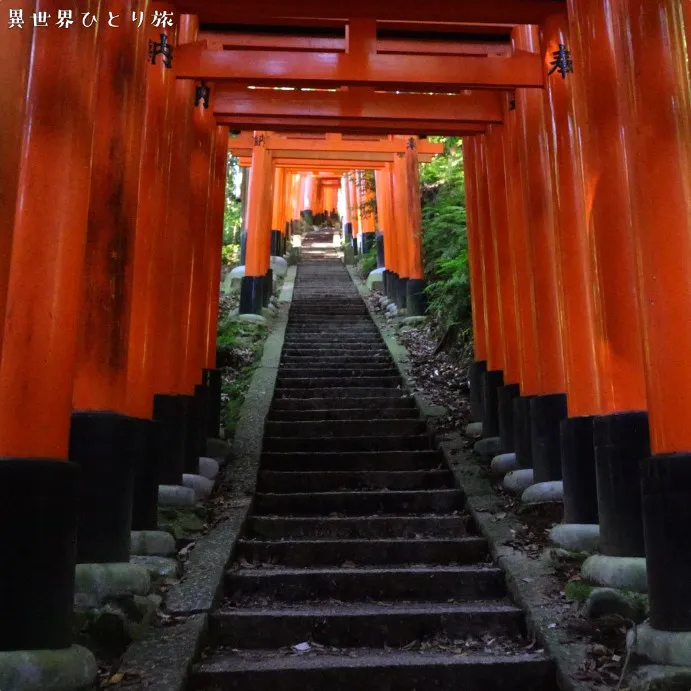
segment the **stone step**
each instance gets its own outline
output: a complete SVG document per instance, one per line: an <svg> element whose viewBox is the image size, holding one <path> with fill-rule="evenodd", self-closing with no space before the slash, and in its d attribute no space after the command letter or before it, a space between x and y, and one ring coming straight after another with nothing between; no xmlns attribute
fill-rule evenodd
<svg viewBox="0 0 691 691"><path fill-rule="evenodd" d="M297 438L283 437L265 437L264 441L263 450L267 452L329 452L404 451L427 450L434 448L432 438L426 434L411 436L366 436L342 438L324 437Z"/></svg>
<svg viewBox="0 0 691 691"><path fill-rule="evenodd" d="M285 337L284 346L287 348L297 347L318 348L323 348L332 346L339 347L345 350L356 347L377 347L381 348L383 345L381 338L373 335L364 335L342 336L338 334L332 335L322 334L318 336L310 335L290 335Z"/></svg>
<svg viewBox="0 0 691 691"><path fill-rule="evenodd" d="M296 379L313 378L333 378L394 377L400 377L398 370L390 364L386 363L372 367L363 367L360 365L337 365L313 367L295 367L287 364L280 368L278 378L282 381L287 381Z"/></svg>
<svg viewBox="0 0 691 691"><path fill-rule="evenodd" d="M450 470L426 471L362 471L358 472L328 471L311 471L313 472L263 470L260 474L259 483L259 491L278 493L318 492L344 490L367 490L378 489L397 490L434 489L454 486L454 477Z"/></svg>
<svg viewBox="0 0 691 691"><path fill-rule="evenodd" d="M453 516L395 516L359 518L355 517L275 517L252 515L246 523L246 536L250 538L271 540L286 539L328 538L337 539L373 539L396 538L400 539L426 537L436 538L451 537L461 537L474 532L471 520L467 515Z"/></svg>
<svg viewBox="0 0 691 691"><path fill-rule="evenodd" d="M376 410L364 408L352 408L350 409L294 410L278 410L272 409L268 417L268 421L283 422L312 420L317 421L351 421L379 419L417 421L420 417L414 415L414 411L404 408L387 408Z"/></svg>
<svg viewBox="0 0 691 691"><path fill-rule="evenodd" d="M404 539L316 540L266 541L242 540L237 543L237 558L244 558L247 562L261 565L267 563L293 567L357 565L434 564L471 564L484 561L488 554L486 540L480 537L464 537L456 539Z"/></svg>
<svg viewBox="0 0 691 691"><path fill-rule="evenodd" d="M376 411L382 409L391 410L395 409L411 411L415 411L415 414L419 414L415 405L415 401L412 397L400 395L374 396L332 397L316 396L312 397L304 394L315 393L301 390L299 399L294 399L287 395L283 395L274 399L271 405L271 411L284 410L341 410L364 409ZM393 393L388 388L387 394Z"/></svg>
<svg viewBox="0 0 691 691"><path fill-rule="evenodd" d="M360 347L344 349L341 345L328 347L294 347L285 346L282 352L283 356L308 356L315 359L323 357L338 356L345 355L351 357L365 357L373 359L390 357L388 351L380 347L375 347L369 346L365 348Z"/></svg>
<svg viewBox="0 0 691 691"><path fill-rule="evenodd" d="M302 452L273 452L265 450L261 457L261 468L265 470L296 471L369 471L386 470L399 471L447 469L441 451L434 449L420 451L370 451L350 452L344 451L315 453L314 450Z"/></svg>
<svg viewBox="0 0 691 691"><path fill-rule="evenodd" d="M271 405L275 405L277 400L288 398L293 399L305 398L316 399L342 399L346 398L359 399L357 403L363 403L364 399L379 398L395 399L410 398L404 390L398 388L365 386L310 388L287 387L275 388L275 399ZM387 407L391 405L387 400L382 405Z"/></svg>
<svg viewBox="0 0 691 691"><path fill-rule="evenodd" d="M449 514L462 508L464 498L459 489L439 489L435 490L381 491L359 492L355 491L279 494L256 493L253 510L263 514L308 516L321 514L326 515L335 514L360 516L376 514Z"/></svg>
<svg viewBox="0 0 691 691"><path fill-rule="evenodd" d="M312 324L305 322L301 322L298 324L289 324L286 333L286 337L291 336L306 336L319 338L325 335L329 337L337 336L349 337L374 335L379 337L379 332L375 326L368 326L366 322L360 323L349 323L348 325L330 324Z"/></svg>
<svg viewBox="0 0 691 691"><path fill-rule="evenodd" d="M487 635L517 639L522 634L523 616L521 610L507 602L490 600L455 604L435 603L350 603L346 606L317 604L294 607L223 609L212 615L210 623L210 638L222 645L233 648L279 648L293 645L297 642L308 641L331 647L400 647L436 636L444 636L450 639Z"/></svg>
<svg viewBox="0 0 691 691"><path fill-rule="evenodd" d="M325 358L314 358L308 355L303 356L283 356L281 360L281 368L283 369L333 367L354 367L373 370L392 368L393 364L389 358L370 358L369 356L351 357L347 355L341 355Z"/></svg>
<svg viewBox="0 0 691 691"><path fill-rule="evenodd" d="M424 435L428 429L425 421L419 420L406 421L401 420L371 419L363 421L335 421L331 420L315 421L267 422L265 426L265 434L272 437L279 437L283 438L294 437L306 438L311 437L340 437L389 436L394 435L407 436Z"/></svg>
<svg viewBox="0 0 691 691"><path fill-rule="evenodd" d="M226 576L226 593L231 600L246 597L270 597L282 602L292 602L330 598L349 602L367 600L403 600L443 602L504 597L506 592L503 572L497 567L473 566L410 566L335 568L278 568L229 570Z"/></svg>
<svg viewBox="0 0 691 691"><path fill-rule="evenodd" d="M282 653L277 654L218 652L194 668L195 688L212 688L227 691L315 691L320 690L343 691L467 691L552 691L554 687L554 665L544 654L528 653L509 655L454 654L445 652L420 654L412 651L356 650L332 654L300 655Z"/></svg>

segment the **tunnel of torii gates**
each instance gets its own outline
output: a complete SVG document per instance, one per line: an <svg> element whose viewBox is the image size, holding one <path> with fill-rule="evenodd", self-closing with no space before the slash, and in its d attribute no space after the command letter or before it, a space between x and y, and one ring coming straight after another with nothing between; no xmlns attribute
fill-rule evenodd
<svg viewBox="0 0 691 691"><path fill-rule="evenodd" d="M270 237L279 253L288 225L320 202L328 212L335 200L328 174L375 169L386 268L400 279L421 280L415 160L427 134L463 135L475 357L471 372L473 415L542 482L563 479L566 523L600 523L600 551L613 557L646 557L652 627L667 631L691 631L691 363L691 110L687 41L691 23L689 0L470 0L393 3L388 0L257 0L251 3L187 0L168 5L141 0L83 1L79 10L107 9L124 19L116 30L104 18L90 27L31 26L34 10L58 17L58 0L15 1L28 21L21 29L0 22L0 513L4 566L0 571L0 650L69 647L75 563L128 561L130 527L155 528L157 484L177 484L202 448L203 437L218 434L219 376L214 357L226 161L230 131L250 142L242 156L250 164L243 310L256 311L270 265ZM358 192L344 185L343 221L364 237L372 223L353 212ZM133 12L173 12L172 27L126 21ZM284 145L294 133L320 134L330 149L302 141L296 158ZM350 135L373 139L365 152L347 139Z"/></svg>
<svg viewBox="0 0 691 691"><path fill-rule="evenodd" d="M319 138L309 134L285 135L256 131L230 139L230 152L239 157L240 167L249 167L246 213L246 235L242 243L241 263L244 267L240 295L239 313L261 313L261 308L267 305L272 292L273 278L270 256L282 256L294 225L301 216L309 223L318 223L328 217L342 217L345 239L355 252L367 252L377 240L378 266L387 269L384 276L387 286L401 307L406 307L411 315L424 314L425 300L421 250L421 215L418 171L420 162L429 162L435 153L443 153L443 144L420 141L414 136L390 135L387 139L376 136L368 138L329 133ZM366 189L361 172L373 169L375 173L375 190ZM374 213L367 204L376 195L379 229L378 239Z"/></svg>

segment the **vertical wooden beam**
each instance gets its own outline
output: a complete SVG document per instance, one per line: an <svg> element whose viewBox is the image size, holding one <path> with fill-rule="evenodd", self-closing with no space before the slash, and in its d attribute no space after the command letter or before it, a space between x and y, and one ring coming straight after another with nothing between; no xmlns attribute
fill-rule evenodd
<svg viewBox="0 0 691 691"><path fill-rule="evenodd" d="M623 44L617 31L611 5L591 0L569 0L569 14L574 55L579 54L578 69L567 77L574 81L576 118L583 149L587 231L593 242L595 262L593 273L596 280L601 313L597 331L598 363L601 380L600 384L605 412L645 410L646 402L632 226L629 191L628 167L622 134L624 125L617 86L629 69L622 57Z"/></svg>
<svg viewBox="0 0 691 691"><path fill-rule="evenodd" d="M487 369L486 354L486 332L484 320L484 299L482 279L482 270L478 232L478 218L477 197L475 137L463 137L463 145L464 186L466 206L466 221L472 322L474 359L469 372L471 415L474 421L481 421L483 417L483 390L485 373Z"/></svg>
<svg viewBox="0 0 691 691"><path fill-rule="evenodd" d="M513 399L520 395L520 356L517 322L515 276L512 264L512 247L508 211L507 186L507 173L505 169L505 130L503 126L490 126L486 135L488 187L492 244L491 251L496 279L497 301L501 326L503 371L503 384L497 391L497 412L502 451L507 453L514 451L514 430Z"/></svg>
<svg viewBox="0 0 691 691"><path fill-rule="evenodd" d="M157 56L156 63L148 66L143 125L143 139L135 238L133 253L132 302L128 346L127 413L135 417L148 418L153 414L153 393L178 393L175 386L176 373L181 370L178 352L173 348L180 342L179 333L171 329L170 338L160 339L154 352L153 341L159 313L165 318L164 305L158 304L157 262L166 260L166 249L174 246L171 238L165 237L168 187L175 169L171 164L171 148L173 129L178 123L172 116L173 89L181 88L181 82L176 83L172 69L167 68L162 56ZM158 28L150 26L148 30L149 41L160 42L160 34L165 34L170 43L175 44L175 33L170 27ZM173 11L174 7L168 4L154 3L151 8L160 11ZM176 152L184 147L184 141L176 138ZM175 292L176 284L174 279L169 289Z"/></svg>
<svg viewBox="0 0 691 691"><path fill-rule="evenodd" d="M483 437L499 437L499 424L498 393L503 384L504 357L502 317L497 286L499 279L495 267L489 184L489 156L487 134L476 138L476 186L480 253L482 258L483 293L484 297L484 322L486 327L487 368L484 383Z"/></svg>
<svg viewBox="0 0 691 691"><path fill-rule="evenodd" d="M146 29L130 21L118 30L102 31L98 49L98 75L95 129L76 372L74 386L69 455L82 469L82 492L79 507L80 519L77 546L77 562L82 563L128 562L130 555L130 534L134 509L146 504L148 513L154 516L150 528L155 528L157 497L152 490L142 497L141 483L137 483L136 503L134 473L148 476L148 488L155 485L155 459L151 452L152 421L127 416L128 342L132 303L133 259L136 237L145 96L149 44ZM149 0L114 0L109 7L116 16L129 17L140 12L148 14ZM151 393L151 381L147 381L147 389Z"/></svg>
<svg viewBox="0 0 691 691"><path fill-rule="evenodd" d="M21 164L20 157L25 108L27 103L26 94L30 65L33 25L29 18L35 9L35 0L21 0L12 4L12 9L18 10L24 19L24 25L10 28L5 16L0 27L0 356L2 351L2 335L6 305L18 181Z"/></svg>
<svg viewBox="0 0 691 691"><path fill-rule="evenodd" d="M409 238L410 228L408 194L408 188L406 178L406 162L404 153L397 153L394 158L392 174L395 224L396 223L398 276L396 283L396 303L399 308L407 308L407 286L410 274L409 257Z"/></svg>
<svg viewBox="0 0 691 691"><path fill-rule="evenodd" d="M517 106L521 128L521 152L526 173L524 184L526 208L526 221L530 230L538 345L540 356L540 394L531 401L531 428L534 475L535 482L559 480L562 475L559 428L561 420L566 417L566 397L562 331L563 316L558 286L560 280L555 241L556 223L553 192L549 164L549 152L543 95L538 91L526 90L517 94ZM539 35L536 27L525 26L514 29L515 47L533 53L539 52Z"/></svg>
<svg viewBox="0 0 691 691"><path fill-rule="evenodd" d="M688 408L691 401L691 369L686 354L691 346L689 272L691 268L691 83L687 63L684 18L680 4L671 0L623 0L617 4L618 31L627 39L622 60L628 69L619 75L625 80L619 93L622 99L627 160L631 168L633 222L640 293L652 456L642 462L641 471L645 546L650 602L650 625L659 631L691 631L691 600L684 584L691 576L691 564L688 559L688 527L691 521L691 435L688 422ZM644 651L656 662L662 662L652 650Z"/></svg>
<svg viewBox="0 0 691 691"><path fill-rule="evenodd" d="M16 183L16 204L12 229L12 249L7 286L2 358L0 364L0 489L0 522L13 528L2 535L2 550L13 557L11 567L0 570L3 614L0 630L0 650L64 649L72 644L75 550L79 480L77 465L67 462L71 408L88 215L95 100L98 28L73 27L67 31L52 23L33 32L27 91L13 94L18 105L26 95L24 117L31 125L21 129L21 166ZM35 10L57 16L60 0L37 0ZM85 1L79 9L90 12L98 11L98 3Z"/></svg>
<svg viewBox="0 0 691 691"><path fill-rule="evenodd" d="M603 412L598 368L595 330L598 319L591 262L591 248L587 231L581 148L577 133L574 105L573 81L568 71L560 72L553 69L564 47L571 46L567 14L563 12L546 18L542 26L541 39L545 80L544 101L546 114L553 201L556 214L556 241L563 315L563 343L569 418L562 423L561 442L564 491L564 520L568 523L598 523L597 491L593 434L594 416Z"/></svg>
<svg viewBox="0 0 691 691"><path fill-rule="evenodd" d="M594 430L601 552L610 556L644 556L639 468L641 460L650 455L641 327L628 161L624 140L626 121L619 89L631 68L625 57L625 46L629 39L623 35L615 10L621 3L603 3L592 0L568 0L568 7L572 53L575 59L573 73L566 76L572 83L577 131L576 136L582 145L583 171L587 233L590 243L591 274L594 279L597 315L594 324L602 414L595 417Z"/></svg>
<svg viewBox="0 0 691 691"><path fill-rule="evenodd" d="M404 160L405 164L405 169L407 212L409 227L407 231L409 271L406 302L409 316L423 316L427 310L427 298L424 292L426 284L424 278L422 247L422 216L420 194L419 161L417 149L418 139L412 136L407 138Z"/></svg>
<svg viewBox="0 0 691 691"><path fill-rule="evenodd" d="M265 229L265 222L267 202L267 179L271 172L270 154L265 145L266 132L255 131L248 190L247 213L247 243L245 271L241 286L240 314L260 314L263 303L263 295L265 284L264 276L267 270L264 257L266 248Z"/></svg>
<svg viewBox="0 0 691 691"><path fill-rule="evenodd" d="M510 221L511 265L514 279L517 323L520 360L520 397L514 400L514 446L518 467L527 468L532 465L532 443L530 425L530 409L531 399L540 393L540 375L536 312L531 244L531 235L528 228L526 214L526 199L524 183L527 173L522 153L522 135L516 101L520 96L511 95L505 100L505 134L504 159L506 174L507 207Z"/></svg>
<svg viewBox="0 0 691 691"><path fill-rule="evenodd" d="M142 145L141 123L144 115L148 44L147 32L131 22L116 31L103 31L99 44L99 72L116 75L116 80L100 79L97 86L96 117L99 126L95 130L86 243L86 257L80 315L80 330L73 398L73 406L79 410L104 410L124 413L126 408L127 361L133 278L132 263L134 254ZM148 2L139 3L128 0L117 0L111 9L114 13L125 17L141 11L148 15Z"/></svg>

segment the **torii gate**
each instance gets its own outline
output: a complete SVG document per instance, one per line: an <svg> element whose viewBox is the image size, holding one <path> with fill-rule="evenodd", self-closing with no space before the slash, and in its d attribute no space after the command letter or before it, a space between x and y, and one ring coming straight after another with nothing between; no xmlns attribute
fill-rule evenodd
<svg viewBox="0 0 691 691"><path fill-rule="evenodd" d="M259 313L268 304L273 280L269 247L275 253L286 246L281 236L293 219L286 218L284 212L270 213L271 207L264 198L260 206L256 201L273 188L271 199L274 211L287 209L285 177L280 174L281 168L293 168L298 161L311 166L333 163L337 168L352 160L351 168L367 168L372 164L381 164L381 170L395 177L400 199L406 202L400 205L396 232L391 236L405 247L405 260L399 273L394 272L401 280L400 299L407 298L411 290L411 309L415 314L423 309L423 280L420 242L421 220L417 169L420 161L429 161L436 154L443 152L443 145L411 138L393 137L371 139L345 138L339 134L328 134L323 137L303 135L284 135L257 132L242 134L229 140L229 151L241 157L240 163L251 163L247 204L245 269L241 285L240 313ZM362 249L368 249L374 241L375 228L367 218L363 222ZM360 219L355 223L347 219L346 233L349 240L354 225L353 237L357 238ZM357 195L355 184L344 185L344 199ZM395 220L393 214L385 221L393 229ZM314 208L296 210L312 215ZM360 204L350 203L349 208L359 208ZM393 260L395 254L392 243L390 254ZM270 233L272 237L271 243L264 240ZM397 165L395 161L406 162Z"/></svg>
<svg viewBox="0 0 691 691"><path fill-rule="evenodd" d="M128 459L152 485L147 465L159 427L165 430L166 481L179 485L184 458L182 434L197 387L217 374L212 354L227 131L205 104L213 80L226 121L256 129L328 128L377 133L464 133L475 350L474 382L484 379L484 433L495 434L517 411L519 437L502 434L522 462L533 462L537 480L563 478L568 521L600 523L600 547L607 557L646 555L652 627L665 631L691 630L691 561L688 557L688 507L691 503L691 369L684 355L690 351L691 276L691 116L687 45L691 44L691 15L688 0L455 0L395 3L388 0L264 0L233 4L220 0L180 0L175 4L153 3L157 10L180 11L175 27L95 27L0 29L0 225L0 420L1 521L24 531L12 573L0 573L5 621L1 649L64 649L69 645L76 517L80 512L79 559L124 561L128 555ZM200 32L200 25L329 26L339 35L330 43L286 47L284 36L252 41L249 28L236 43ZM239 85L336 89L316 98L292 91L288 96L256 94L258 106L243 107ZM67 458L99 469L86 488L110 523L78 504L77 471ZM411 119L382 107L396 90L411 92ZM102 457L89 456L88 447L103 419L113 444ZM481 95L499 102L501 113L485 104L490 124L475 118ZM155 506L138 479L135 504L155 514ZM434 47L399 35L435 33ZM454 50L441 38L451 31L465 36ZM52 571L44 575L40 555L56 554ZM56 17L61 3L45 0L40 9ZM127 16L132 4L114 0L111 9ZM458 130L450 121L457 106L465 119ZM499 37L497 50L484 49L491 34ZM6 534L0 547L12 550L14 536ZM125 450L117 439L139 440ZM306 112L306 100L325 104Z"/></svg>

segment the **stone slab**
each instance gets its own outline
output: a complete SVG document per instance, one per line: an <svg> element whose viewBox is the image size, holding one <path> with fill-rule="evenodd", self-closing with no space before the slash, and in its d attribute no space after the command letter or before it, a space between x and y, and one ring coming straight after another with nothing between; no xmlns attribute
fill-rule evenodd
<svg viewBox="0 0 691 691"><path fill-rule="evenodd" d="M90 687L95 680L98 672L98 668L94 655L84 647L75 645L70 648L59 650L11 651L0 651L0 690L5 691L73 691Z"/></svg>
<svg viewBox="0 0 691 691"><path fill-rule="evenodd" d="M501 439L498 437L487 437L476 442L472 450L479 456L486 459L490 459L502 452L501 443Z"/></svg>
<svg viewBox="0 0 691 691"><path fill-rule="evenodd" d="M464 432L466 436L473 438L478 438L482 436L482 422L471 422L466 425Z"/></svg>
<svg viewBox="0 0 691 691"><path fill-rule="evenodd" d="M217 476L220 470L220 465L218 461L213 458L205 457L199 457L199 475L213 481Z"/></svg>
<svg viewBox="0 0 691 691"><path fill-rule="evenodd" d="M196 505L197 499L195 492L192 488L175 485L159 485L158 492L158 505L165 507L192 507Z"/></svg>
<svg viewBox="0 0 691 691"><path fill-rule="evenodd" d="M627 634L627 647L640 656L656 664L688 667L691 666L691 632L675 632L656 630L647 623L642 623L634 629L630 629ZM691 682L691 674L687 678Z"/></svg>
<svg viewBox="0 0 691 691"><path fill-rule="evenodd" d="M267 319L262 315L247 313L249 314L239 314L235 319L240 322L247 323L259 324L265 326L268 324Z"/></svg>
<svg viewBox="0 0 691 691"><path fill-rule="evenodd" d="M371 271L368 276L366 282L368 289L373 290L382 287L384 283L383 275L385 270L384 268L379 268Z"/></svg>
<svg viewBox="0 0 691 691"><path fill-rule="evenodd" d="M563 503L563 481L548 481L534 484L523 491L521 497L521 501L525 504L558 503Z"/></svg>
<svg viewBox="0 0 691 691"><path fill-rule="evenodd" d="M197 500L202 500L208 497L214 489L214 481L207 478L201 475L191 474L183 474L183 486L192 489L194 492Z"/></svg>
<svg viewBox="0 0 691 691"><path fill-rule="evenodd" d="M130 562L133 564L146 568L151 578L155 580L160 579L176 579L182 576L182 564L177 559L157 556L132 556Z"/></svg>
<svg viewBox="0 0 691 691"><path fill-rule="evenodd" d="M519 469L517 462L515 453L506 453L504 454L500 454L494 457L490 465L490 472L497 477L502 477L511 472Z"/></svg>
<svg viewBox="0 0 691 691"><path fill-rule="evenodd" d="M579 552L594 553L599 549L600 533L599 524L565 524L555 525L549 532L549 539L551 544L566 550L573 552Z"/></svg>
<svg viewBox="0 0 691 691"><path fill-rule="evenodd" d="M581 568L581 574L584 580L600 585L640 593L647 593L646 559L642 557L615 557L603 555L592 555L586 559Z"/></svg>
<svg viewBox="0 0 691 691"><path fill-rule="evenodd" d="M520 469L508 473L504 478L502 485L505 490L509 493L517 496L522 495L525 490L534 484L534 474L533 469Z"/></svg>
<svg viewBox="0 0 691 691"><path fill-rule="evenodd" d="M130 595L147 595L151 589L151 579L147 568L132 563L104 563L102 564L77 564L75 570L75 605L78 609L97 606L106 601Z"/></svg>
<svg viewBox="0 0 691 691"><path fill-rule="evenodd" d="M176 554L176 546L174 537L170 533L163 531L132 531L130 539L130 552L132 555L169 557Z"/></svg>

